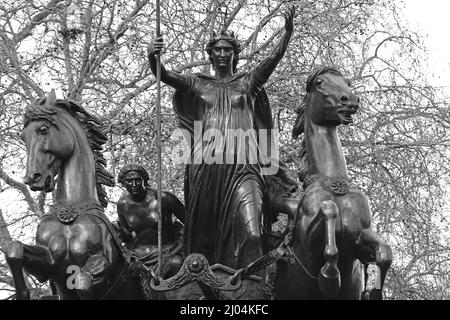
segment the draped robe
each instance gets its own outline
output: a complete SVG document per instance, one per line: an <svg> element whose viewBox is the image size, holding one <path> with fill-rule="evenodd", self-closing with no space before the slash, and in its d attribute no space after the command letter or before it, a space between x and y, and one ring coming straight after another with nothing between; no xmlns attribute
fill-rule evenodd
<svg viewBox="0 0 450 320"><path fill-rule="evenodd" d="M184 76L188 83L186 92L176 91L174 96L173 105L182 129L186 129L192 148L191 163L186 166L185 177L185 191L186 221L184 235L184 244L185 254L197 252L204 254L210 263L221 263L237 269L260 257L267 249L267 232L270 228L272 212L266 180L261 173L261 161L255 161L255 153L260 155L258 129L272 129L272 118L268 99L257 73L252 72L246 74L238 75L227 81L218 80L204 75ZM243 148L232 136L239 129L247 133L249 144ZM260 247L246 244L256 239L251 239L255 234ZM287 181L285 185L292 188L293 182L282 178L278 181ZM201 122L202 133L194 132L194 121L196 129ZM223 155L223 164L217 161ZM272 141L269 130L268 144ZM222 139L216 137L219 132ZM235 159L231 163L227 159Z"/></svg>

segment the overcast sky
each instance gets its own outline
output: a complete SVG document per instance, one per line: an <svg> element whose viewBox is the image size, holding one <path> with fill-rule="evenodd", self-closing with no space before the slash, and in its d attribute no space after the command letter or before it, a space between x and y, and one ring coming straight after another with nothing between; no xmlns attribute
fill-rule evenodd
<svg viewBox="0 0 450 320"><path fill-rule="evenodd" d="M404 12L406 18L414 29L420 31L424 38L429 56L429 65L428 76L431 85L446 87L447 96L450 96L450 4L450 0L404 0L405 7Z"/></svg>

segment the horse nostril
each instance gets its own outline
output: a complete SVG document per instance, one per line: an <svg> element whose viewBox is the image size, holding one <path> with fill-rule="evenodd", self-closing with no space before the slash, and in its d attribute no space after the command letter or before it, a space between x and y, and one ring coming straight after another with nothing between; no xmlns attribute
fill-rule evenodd
<svg viewBox="0 0 450 320"><path fill-rule="evenodd" d="M37 182L41 179L42 175L39 173L33 173L31 177L32 182L36 183Z"/></svg>

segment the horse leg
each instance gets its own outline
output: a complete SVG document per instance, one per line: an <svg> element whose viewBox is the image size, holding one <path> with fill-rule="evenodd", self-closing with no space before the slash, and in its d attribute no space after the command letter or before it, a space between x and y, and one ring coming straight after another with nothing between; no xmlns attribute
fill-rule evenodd
<svg viewBox="0 0 450 320"><path fill-rule="evenodd" d="M6 260L10 268L14 281L16 292L16 300L30 300L30 292L26 286L22 268L24 251L23 244L17 241L12 241L14 242L9 243L7 249Z"/></svg>
<svg viewBox="0 0 450 320"><path fill-rule="evenodd" d="M325 221L325 228L326 244L324 254L325 264L322 268L319 275L319 286L322 293L327 297L335 297L339 292L341 285L341 279L339 270L337 266L338 256L338 250L336 245L335 232L336 219L338 215L338 208L334 201L328 200L322 202L320 209Z"/></svg>
<svg viewBox="0 0 450 320"><path fill-rule="evenodd" d="M366 288L362 295L362 299L375 299L382 300L382 290L387 272L391 265L392 261L392 251L390 247L377 233L370 229L363 229L360 234L357 243L359 250L359 255L358 259L365 264L366 282ZM371 262L375 262L379 269L379 273Z"/></svg>
<svg viewBox="0 0 450 320"><path fill-rule="evenodd" d="M8 244L6 255L6 259L11 271L13 277L16 290L16 300L30 300L30 293L28 287L27 289L23 272L23 268L30 270L33 275L35 275L40 282L46 281L48 276L48 270L53 263L53 259L50 252L47 247L26 245L18 241L13 241Z"/></svg>
<svg viewBox="0 0 450 320"><path fill-rule="evenodd" d="M93 296L93 289L94 279L98 279L103 276L107 268L108 264L106 257L102 254L95 254L97 255L90 256L84 265L81 269L79 274L75 277L76 289L77 293L80 299L88 300L92 300Z"/></svg>

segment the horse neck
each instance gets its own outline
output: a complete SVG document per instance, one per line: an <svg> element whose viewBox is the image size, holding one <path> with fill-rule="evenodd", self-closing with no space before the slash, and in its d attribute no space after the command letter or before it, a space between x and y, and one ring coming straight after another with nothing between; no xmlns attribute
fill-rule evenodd
<svg viewBox="0 0 450 320"><path fill-rule="evenodd" d="M348 174L347 167L341 144L337 132L337 126L320 126L307 119L305 126L305 136L309 170L310 175L318 174L319 175L334 177L344 177L348 178Z"/></svg>
<svg viewBox="0 0 450 320"><path fill-rule="evenodd" d="M78 121L73 118L67 118L71 116L65 116L64 129L70 130L72 136L74 140L74 148L72 154L61 166L57 183L57 189L55 202L59 202L69 204L90 200L98 200L96 188L95 165L93 154L83 128L79 125Z"/></svg>

